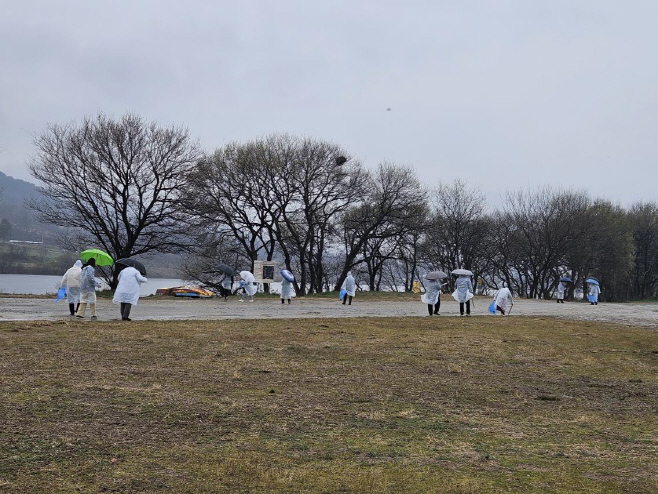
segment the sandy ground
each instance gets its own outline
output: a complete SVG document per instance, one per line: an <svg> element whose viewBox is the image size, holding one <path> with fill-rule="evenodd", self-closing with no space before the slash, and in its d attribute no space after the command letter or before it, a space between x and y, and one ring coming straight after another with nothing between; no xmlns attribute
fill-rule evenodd
<svg viewBox="0 0 658 494"><path fill-rule="evenodd" d="M156 298L152 297L140 299L139 304L133 307L131 315L132 320L165 320L283 318L307 318L424 316L428 317L426 305L420 302L359 300L358 295L351 306L344 306L336 299L293 299L292 304L282 305L279 299L256 297L255 303L241 302L235 297L227 301L215 298L207 299ZM561 304L551 301L517 299L510 317L522 315L558 317L562 318L608 322L629 325L658 327L658 303L601 303L595 306L579 302ZM68 307L65 301L54 303L52 299L32 298L0 298L0 321L25 320L49 320L68 319ZM99 320L119 320L118 307L107 299L98 299L97 314ZM443 296L440 317L460 316L458 304L449 296ZM471 315L475 317L494 317L487 313L490 298L477 298Z"/></svg>

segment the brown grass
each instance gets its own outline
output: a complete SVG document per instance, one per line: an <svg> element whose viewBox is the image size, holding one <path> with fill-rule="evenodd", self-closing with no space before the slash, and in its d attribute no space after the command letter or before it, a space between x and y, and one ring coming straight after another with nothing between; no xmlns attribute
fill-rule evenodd
<svg viewBox="0 0 658 494"><path fill-rule="evenodd" d="M32 322L0 323L0 418L0 490L11 492L100 491L439 492L494 492L505 490L536 492L612 491L653 492L658 491L658 333L652 330L543 318L414 318L153 322Z"/></svg>

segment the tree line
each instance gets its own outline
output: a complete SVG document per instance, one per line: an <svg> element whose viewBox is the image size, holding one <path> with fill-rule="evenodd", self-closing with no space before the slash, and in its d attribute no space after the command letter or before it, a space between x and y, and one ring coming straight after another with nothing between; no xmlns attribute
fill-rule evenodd
<svg viewBox="0 0 658 494"><path fill-rule="evenodd" d="M411 290L427 270L470 268L483 289L495 289L505 283L520 297L552 298L560 276L572 277L568 297L592 275L600 280L604 301L655 297L658 290L658 203L639 203L625 209L605 199L592 199L586 191L539 188L507 193L500 206L490 207L478 189L458 180L452 183L421 183L412 167L385 162L370 170L341 146L314 138L277 134L241 143L235 142L206 153L184 128L164 128L130 113L115 121L100 113L78 124L52 125L35 140L36 153L29 167L46 199L32 202L42 221L68 228L60 243L73 250L99 246L117 258L148 255L154 252L184 252L186 276L213 285L218 279L217 265L221 263L252 270L254 260L273 260L296 274L295 290L302 295L338 289L350 270L371 290ZM109 285L117 284L115 271Z"/></svg>

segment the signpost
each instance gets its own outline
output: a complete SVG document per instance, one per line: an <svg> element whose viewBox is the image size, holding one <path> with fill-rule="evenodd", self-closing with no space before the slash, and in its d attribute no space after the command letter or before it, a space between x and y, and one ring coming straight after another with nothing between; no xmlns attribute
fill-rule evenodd
<svg viewBox="0 0 658 494"><path fill-rule="evenodd" d="M253 273L257 283L270 283L274 282L275 268L277 263L273 261L254 261L254 271Z"/></svg>

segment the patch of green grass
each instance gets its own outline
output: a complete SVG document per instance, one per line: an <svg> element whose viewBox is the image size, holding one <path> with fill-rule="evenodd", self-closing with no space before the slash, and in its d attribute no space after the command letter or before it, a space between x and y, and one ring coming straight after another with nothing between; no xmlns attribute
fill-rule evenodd
<svg viewBox="0 0 658 494"><path fill-rule="evenodd" d="M61 274L70 267L76 258L76 254L67 252L57 247L48 245L36 244L20 244L0 243L0 260L2 260L4 265L4 272L22 274L38 274L57 275Z"/></svg>
<svg viewBox="0 0 658 494"><path fill-rule="evenodd" d="M0 323L0 357L3 378L0 383L0 491L109 491L467 492L527 491L534 492L615 491L652 492L658 490L658 415L658 333L652 330L584 322L519 317L458 319L394 318L275 320L232 321L102 322L95 324L74 321Z"/></svg>

